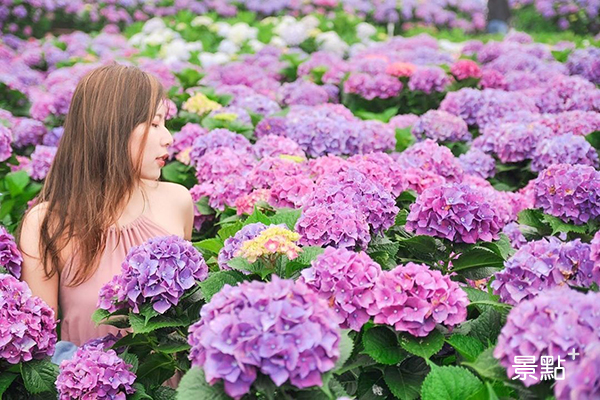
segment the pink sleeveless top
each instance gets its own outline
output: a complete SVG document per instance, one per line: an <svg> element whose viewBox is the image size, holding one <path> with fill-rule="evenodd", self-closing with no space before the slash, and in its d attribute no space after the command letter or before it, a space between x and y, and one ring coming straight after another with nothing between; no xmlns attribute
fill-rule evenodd
<svg viewBox="0 0 600 400"><path fill-rule="evenodd" d="M66 286L68 274L71 265L76 265L76 262L69 263L77 257L70 257L63 272L60 277L59 296L59 305L62 311L61 334L61 339L72 342L79 346L89 340L103 336L109 333L117 334L119 329L108 325L96 325L90 318L97 308L98 294L102 286L111 280L113 276L121 273L121 265L131 247L140 245L150 238L158 236L166 236L171 234L148 218L144 213L133 221L120 227L122 233L120 241L117 245L118 236L116 227L110 227L107 235L106 246L100 260L99 267L89 280L78 286L74 287Z"/></svg>

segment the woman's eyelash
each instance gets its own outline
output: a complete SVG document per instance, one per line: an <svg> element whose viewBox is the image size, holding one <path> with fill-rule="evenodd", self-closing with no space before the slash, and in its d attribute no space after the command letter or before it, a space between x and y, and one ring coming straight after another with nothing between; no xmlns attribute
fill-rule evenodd
<svg viewBox="0 0 600 400"><path fill-rule="evenodd" d="M152 127L156 127L156 128L160 125L153 123L152 124L151 123Z"/></svg>

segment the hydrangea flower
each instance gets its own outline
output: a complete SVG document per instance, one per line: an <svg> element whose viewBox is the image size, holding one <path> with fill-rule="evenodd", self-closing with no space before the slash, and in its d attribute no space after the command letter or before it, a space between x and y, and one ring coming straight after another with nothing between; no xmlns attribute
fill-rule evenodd
<svg viewBox="0 0 600 400"><path fill-rule="evenodd" d="M204 135L196 137L193 141L191 150L189 156L190 156L192 165L197 166L202 156L204 156L207 151L216 149L222 147L226 147L237 152L252 154L252 146L248 139L241 135L226 129L215 129Z"/></svg>
<svg viewBox="0 0 600 400"><path fill-rule="evenodd" d="M98 307L112 312L125 307L131 308L137 314L141 305L150 303L155 311L163 314L173 306L177 305L184 292L194 286L197 280L202 281L208 277L208 268L201 254L188 242L175 235L151 238L141 245L130 248L121 268L121 274L116 276L107 284L102 287L99 294Z"/></svg>
<svg viewBox="0 0 600 400"><path fill-rule="evenodd" d="M313 180L306 176L300 175L294 176L284 176L273 182L270 192L268 202L272 207L279 208L300 208L306 204L315 187Z"/></svg>
<svg viewBox="0 0 600 400"><path fill-rule="evenodd" d="M265 117L276 113L282 110L281 109L278 103L270 98L266 96L258 94L248 96L244 97L237 97L232 101L231 106L235 106L243 108L252 113L261 115Z"/></svg>
<svg viewBox="0 0 600 400"><path fill-rule="evenodd" d="M259 258L275 254L279 254L286 255L289 260L297 258L298 254L302 251L295 243L300 237L298 233L291 231L286 226L275 225L268 227L260 232L256 237L242 242L239 248L235 254L236 257L242 257L251 263L255 262Z"/></svg>
<svg viewBox="0 0 600 400"><path fill-rule="evenodd" d="M355 94L367 100L372 100L376 98L385 99L397 97L401 91L403 86L401 82L395 77L382 73L373 76L366 73L355 72L350 74L348 78L344 83L343 90L347 93Z"/></svg>
<svg viewBox="0 0 600 400"><path fill-rule="evenodd" d="M589 111L568 111L555 114L544 114L540 121L543 124L551 128L556 135L561 135L569 133L584 136L596 131L600 129L600 113Z"/></svg>
<svg viewBox="0 0 600 400"><path fill-rule="evenodd" d="M564 287L558 287L553 289L541 292L538 296L530 300L524 300L512 309L507 317L507 321L502 329L495 348L493 354L500 364L507 369L507 375L511 379L517 375L514 361L517 356L533 356L536 360L540 360L542 356L552 356L555 360L560 356L563 360L568 358L567 354L573 350L580 353L600 336L600 294L593 292L586 294ZM523 382L526 387L539 383L541 368L538 362L534 373L526 377Z"/></svg>
<svg viewBox="0 0 600 400"><path fill-rule="evenodd" d="M135 392L133 386L136 376L131 370L132 366L119 357L113 349L105 351L100 348L88 346L78 349L72 359L63 361L60 365L60 371L56 381L56 386L60 400L91 398L102 400L115 399L125 400L127 395Z"/></svg>
<svg viewBox="0 0 600 400"><path fill-rule="evenodd" d="M36 359L42 359L54 354L57 339L56 332L56 323L54 311L38 297L32 295L31 291L25 282L21 282L16 278L7 274L0 274L0 359L5 360L12 365Z"/></svg>
<svg viewBox="0 0 600 400"><path fill-rule="evenodd" d="M409 332L412 336L422 337L427 336L435 327L438 323L450 327L458 324L466 320L468 300L466 293L461 289L456 282L451 281L449 276L442 275L440 271L430 269L426 265L409 262L405 265L400 265L389 271L382 271L375 283L372 293L374 300L366 311L373 316L375 324L384 324L393 326L398 331Z"/></svg>
<svg viewBox="0 0 600 400"><path fill-rule="evenodd" d="M248 392L259 371L268 376L278 386L289 380L292 385L302 388L323 384L321 375L332 369L340 354L339 348L340 334L333 311L326 302L304 284L290 280L283 280L274 275L271 282L245 282L234 287L226 285L202 308L199 321L189 328L188 342L192 347L189 356L193 367L202 367L209 385L223 379L226 394L238 399Z"/></svg>
<svg viewBox="0 0 600 400"><path fill-rule="evenodd" d="M390 75L398 78L409 77L417 70L417 66L411 63L401 62L393 62L395 63L388 64L386 68L385 72Z"/></svg>
<svg viewBox="0 0 600 400"><path fill-rule="evenodd" d="M47 133L47 130L42 122L27 118L14 118L12 127L13 139L13 145L18 148L22 148L31 145L38 145L42 143L44 137Z"/></svg>
<svg viewBox="0 0 600 400"><path fill-rule="evenodd" d="M31 156L31 161L28 166L27 170L32 178L36 180L43 180L47 175L49 171L57 151L57 147L51 146L38 145L35 149Z"/></svg>
<svg viewBox="0 0 600 400"><path fill-rule="evenodd" d="M411 127L419 120L419 116L412 114L404 114L400 115L397 115L391 118L388 124L396 129L405 129Z"/></svg>
<svg viewBox="0 0 600 400"><path fill-rule="evenodd" d="M410 77L408 83L408 88L412 91L421 91L427 94L431 94L433 92L444 92L453 81L451 77L447 75L445 71L440 67L434 66L428 67L421 67L414 71Z"/></svg>
<svg viewBox="0 0 600 400"><path fill-rule="evenodd" d="M585 355L579 357L575 361L568 357L564 365L565 371L568 371L568 379L557 380L554 389L554 393L557 400L588 399L600 398L600 342L596 341L588 345L585 350Z"/></svg>
<svg viewBox="0 0 600 400"><path fill-rule="evenodd" d="M259 223L252 223L245 226L241 229L233 236L225 240L223 246L219 252L218 257L218 264L221 270L226 270L232 269L228 264L231 259L235 258L241 247L242 243L255 238L264 230L268 227L262 223L258 222Z"/></svg>
<svg viewBox="0 0 600 400"><path fill-rule="evenodd" d="M558 75L549 81L544 89L537 92L536 104L543 113L556 113L566 111L580 110L585 111L600 111L600 90L592 83L578 76L570 76Z"/></svg>
<svg viewBox="0 0 600 400"><path fill-rule="evenodd" d="M256 204L260 202L267 203L270 197L271 189L254 189L251 193L238 197L235 202L235 206L237 215L241 215L246 214L251 215L253 212Z"/></svg>
<svg viewBox="0 0 600 400"><path fill-rule="evenodd" d="M260 159L268 156L289 155L303 157L305 157L304 152L296 142L289 138L275 135L266 135L257 140L253 147L253 150L256 157Z"/></svg>
<svg viewBox="0 0 600 400"><path fill-rule="evenodd" d="M322 87L312 82L302 79L300 79L290 83L284 83L278 91L278 98L280 103L284 106L295 105L295 104L311 106L326 103L329 98L328 92Z"/></svg>
<svg viewBox="0 0 600 400"><path fill-rule="evenodd" d="M173 145L168 148L169 155L172 157L177 154L178 155L184 152L187 152L186 157L188 162L184 162L180 159L183 157L176 157L179 161L185 164L189 164L189 154L193 143L196 138L207 134L208 130L197 124L193 123L187 123L182 127L180 131L173 134Z"/></svg>
<svg viewBox="0 0 600 400"><path fill-rule="evenodd" d="M380 121L372 120L359 121L359 130L360 134L354 144L352 139L348 141L348 153L351 154L361 153L362 154L375 152L392 151L396 148L396 135L395 130L391 126Z"/></svg>
<svg viewBox="0 0 600 400"><path fill-rule="evenodd" d="M542 208L544 212L559 218L566 222L572 222L578 225L585 224L591 219L597 219L600 215L600 172L589 166L581 165L555 164L540 173L534 182L533 187L536 208Z"/></svg>
<svg viewBox="0 0 600 400"><path fill-rule="evenodd" d="M12 135L11 131L0 123L0 162L6 161L12 154L12 149L11 145L12 141Z"/></svg>
<svg viewBox="0 0 600 400"><path fill-rule="evenodd" d="M522 230L523 226L515 222L511 222L504 227L502 231L509 239L512 247L517 250L527 243L527 240L524 235Z"/></svg>
<svg viewBox="0 0 600 400"><path fill-rule="evenodd" d="M480 240L488 242L499 238L499 233L504 225L498 214L496 205L489 199L484 190L463 184L448 183L443 185L429 187L418 196L416 202L411 205L406 224L406 230L415 234L433 236L447 239L454 242L465 243L474 243Z"/></svg>
<svg viewBox="0 0 600 400"><path fill-rule="evenodd" d="M370 318L366 311L374 301L373 290L376 281L381 272L381 267L376 263L364 252L355 252L344 249L336 249L332 247L327 247L324 252L313 261L311 267L303 270L299 280L318 293L320 297L326 300L334 307L336 322L343 328L359 331Z"/></svg>
<svg viewBox="0 0 600 400"><path fill-rule="evenodd" d="M201 116L215 110L222 108L222 105L210 99L204 94L199 92L195 94L183 103L182 108L183 110L200 115Z"/></svg>
<svg viewBox="0 0 600 400"><path fill-rule="evenodd" d="M600 231L598 231L594 236L591 242L591 253L590 258L598 264L600 265Z"/></svg>
<svg viewBox="0 0 600 400"><path fill-rule="evenodd" d="M515 305L526 299L531 299L543 291L566 284L588 287L595 282L600 284L600 266L594 268L594 264L590 257L590 245L583 243L579 239L564 243L557 238L551 237L523 244L519 250L505 262L503 270L495 274L496 279L491 283L494 293L500 296L501 301Z"/></svg>
<svg viewBox="0 0 600 400"><path fill-rule="evenodd" d="M475 147L471 147L467 153L460 155L458 159L465 173L477 176L486 179L494 176L496 171L496 162L493 157L487 154Z"/></svg>
<svg viewBox="0 0 600 400"><path fill-rule="evenodd" d="M479 85L484 89L492 89L507 90L508 85L504 76L502 73L494 69L485 68L482 72L481 79Z"/></svg>
<svg viewBox="0 0 600 400"><path fill-rule="evenodd" d="M286 136L287 124L287 119L284 117L265 117L257 124L255 130L255 134L257 138L261 138L270 135L282 136Z"/></svg>
<svg viewBox="0 0 600 400"><path fill-rule="evenodd" d="M21 253L18 248L14 237L7 231L5 227L0 225L0 266L8 271L8 273L20 280L21 274L21 267L23 260Z"/></svg>
<svg viewBox="0 0 600 400"><path fill-rule="evenodd" d="M588 165L597 168L599 164L598 153L584 137L571 134L566 134L542 140L536 147L532 157L531 170L538 172L543 170L551 165L561 163L575 165L575 164Z"/></svg>
<svg viewBox="0 0 600 400"><path fill-rule="evenodd" d="M237 151L229 147L219 147L207 151L203 156L196 158L193 162L196 168L196 177L200 183L217 183L228 177L236 176L239 181L248 175L254 166L255 160L251 154L241 151Z"/></svg>
<svg viewBox="0 0 600 400"><path fill-rule="evenodd" d="M248 176L248 180L251 185L256 188L269 188L277 181L284 177L293 176L298 176L304 174L304 169L303 164L281 157L266 157L260 160L252 169Z"/></svg>
<svg viewBox="0 0 600 400"><path fill-rule="evenodd" d="M407 183L405 177L405 170L398 165L392 157L385 153L377 152L372 153L356 155L347 159L348 163L355 167L363 173L367 175L372 179L379 183L389 192L395 197L399 196L401 193L407 189ZM342 169L330 171L334 174L338 173ZM346 168L350 166L347 164Z"/></svg>
<svg viewBox="0 0 600 400"><path fill-rule="evenodd" d="M450 71L454 76L458 80L464 80L470 78L481 78L482 72L478 64L472 60L466 59L462 59L457 61L450 67Z"/></svg>
<svg viewBox="0 0 600 400"><path fill-rule="evenodd" d="M251 117L248 112L244 109L240 107L232 106L227 106L211 111L208 116L216 120L229 121L237 121L245 125L253 126L252 122Z"/></svg>
<svg viewBox="0 0 600 400"><path fill-rule="evenodd" d="M419 119L412 127L412 134L418 139L422 140L428 138L438 142L446 142L467 141L471 139L471 134L468 129L468 127L464 120L447 112L438 110L430 110L423 114Z"/></svg>
<svg viewBox="0 0 600 400"><path fill-rule="evenodd" d="M528 124L516 122L508 122L495 126L489 125L483 129L483 137L488 141L488 145L492 147L493 151L503 163L518 162L532 158L538 143L542 140L553 136L553 131L540 123L530 123ZM485 146L482 150L485 150Z"/></svg>
<svg viewBox="0 0 600 400"><path fill-rule="evenodd" d="M431 171L445 178L450 181L460 181L464 173L460 164L448 147L438 145L434 140L427 139L411 146L398 156L398 161L401 166L405 168L411 168L420 169L424 171Z"/></svg>

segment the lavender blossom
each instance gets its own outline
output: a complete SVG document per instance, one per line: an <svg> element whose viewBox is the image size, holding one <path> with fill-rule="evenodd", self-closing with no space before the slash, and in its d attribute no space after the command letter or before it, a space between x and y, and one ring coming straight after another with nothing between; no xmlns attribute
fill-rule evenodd
<svg viewBox="0 0 600 400"><path fill-rule="evenodd" d="M467 125L464 120L445 111L434 110L430 110L423 114L419 119L412 127L412 132L414 136L421 140L428 138L438 142L445 142L468 141L471 139L471 134L468 129Z"/></svg>
<svg viewBox="0 0 600 400"><path fill-rule="evenodd" d="M21 253L18 248L14 237L7 231L5 227L0 226L0 266L8 271L8 273L20 280L21 275L21 267L23 260Z"/></svg>

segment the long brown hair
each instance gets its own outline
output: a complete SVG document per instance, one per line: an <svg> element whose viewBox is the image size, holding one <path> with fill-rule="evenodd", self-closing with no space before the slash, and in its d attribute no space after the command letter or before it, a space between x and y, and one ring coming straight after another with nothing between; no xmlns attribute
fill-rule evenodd
<svg viewBox="0 0 600 400"><path fill-rule="evenodd" d="M142 154L150 126L160 103L164 98L163 88L157 79L136 67L113 64L95 69L84 76L76 87L64 125L64 131L53 162L36 203L46 202L46 213L41 225L40 242L41 261L48 278L62 271L60 252L75 238L73 249L79 256L77 268L69 273L69 286L77 286L89 279L98 267L99 257L106 245L107 229L118 220L120 212L130 199L141 176ZM138 160L134 166L129 144L130 137L135 128L141 123L146 123ZM20 236L21 225L16 235Z"/></svg>

